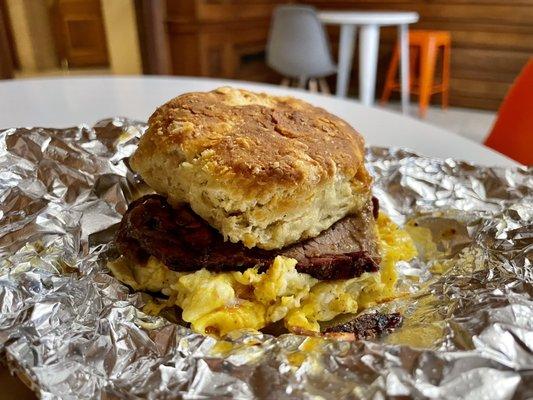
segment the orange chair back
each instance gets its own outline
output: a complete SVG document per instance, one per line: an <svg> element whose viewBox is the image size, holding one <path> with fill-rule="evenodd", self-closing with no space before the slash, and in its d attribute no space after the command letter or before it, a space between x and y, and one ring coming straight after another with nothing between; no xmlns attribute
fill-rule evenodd
<svg viewBox="0 0 533 400"><path fill-rule="evenodd" d="M500 107L497 118L490 134L486 140L485 145L525 165L529 166L533 165L533 58L531 58L514 83Z"/></svg>

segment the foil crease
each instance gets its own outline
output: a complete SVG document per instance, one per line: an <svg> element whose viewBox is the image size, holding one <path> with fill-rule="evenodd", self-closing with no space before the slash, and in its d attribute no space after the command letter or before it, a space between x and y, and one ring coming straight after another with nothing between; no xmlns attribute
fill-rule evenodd
<svg viewBox="0 0 533 400"><path fill-rule="evenodd" d="M336 342L291 335L276 337L252 332L226 339L223 347L215 339L196 334L161 317L148 316L142 312L143 294L133 292L108 274L105 264L114 227L129 203L146 189L128 167L128 159L146 125L118 117L89 126L66 129L24 128L0 130L0 358L44 399L201 398L324 399L328 398L379 399L398 396L416 398L512 399L533 397L533 176L531 168L487 168L453 160L430 159L401 149L368 148L367 166L376 179L375 190L383 209L399 223L414 222L430 231L437 251L399 265L400 285L412 292L412 297L394 302L393 307L400 307L414 332L439 331L422 346L414 346L394 334L382 341Z"/></svg>

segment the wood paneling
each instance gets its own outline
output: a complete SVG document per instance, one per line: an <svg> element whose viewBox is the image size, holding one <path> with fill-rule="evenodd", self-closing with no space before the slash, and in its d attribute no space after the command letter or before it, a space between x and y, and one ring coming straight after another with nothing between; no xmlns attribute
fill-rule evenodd
<svg viewBox="0 0 533 400"><path fill-rule="evenodd" d="M167 23L168 41L173 74L183 75L206 76L272 82L278 80L277 74L266 66L265 51L271 14L275 6L284 0L183 0L179 1L167 0Z"/></svg>
<svg viewBox="0 0 533 400"><path fill-rule="evenodd" d="M11 39L9 35L9 20L7 16L7 10L3 1L4 0L0 0L0 79L6 79L13 78L14 74L13 50L12 43Z"/></svg>
<svg viewBox="0 0 533 400"><path fill-rule="evenodd" d="M135 0L138 34L144 74L162 74L166 75L170 74L170 57L167 36L165 28L166 10L166 2L163 0Z"/></svg>
<svg viewBox="0 0 533 400"><path fill-rule="evenodd" d="M452 74L450 100L451 105L496 110L516 76L533 54L533 0L362 0L329 1L325 0L309 0L306 2L320 9L402 10L417 11L420 15L420 21L412 27L418 29L446 30L452 33ZM378 76L378 93L380 93L386 67L389 61L391 48L396 39L395 30L388 28L382 29ZM355 65L351 81L352 92L356 91L357 81L357 62ZM329 29L332 40L337 40L338 35L335 29Z"/></svg>
<svg viewBox="0 0 533 400"><path fill-rule="evenodd" d="M8 9L7 8L7 4L5 0L0 0L0 22L3 26L2 30L4 37L3 41L7 41L7 49L2 50L1 54L5 54L5 60L1 60L4 66L10 64L11 68L17 69L20 65L14 39L12 23L11 22Z"/></svg>

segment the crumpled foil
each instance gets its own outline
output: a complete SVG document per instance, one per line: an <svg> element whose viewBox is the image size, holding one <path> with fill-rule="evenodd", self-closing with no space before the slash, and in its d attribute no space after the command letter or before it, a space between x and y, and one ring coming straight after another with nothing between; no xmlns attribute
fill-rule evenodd
<svg viewBox="0 0 533 400"><path fill-rule="evenodd" d="M105 262L114 227L131 200L147 189L128 168L127 161L146 125L117 117L96 124L68 129L23 128L0 130L0 357L44 399L95 398L232 398L297 399L364 398L381 399L386 397L490 399L533 398L533 180L532 168L487 168L456 161L425 158L401 149L370 148L367 155L368 167L376 179L375 190L383 209L398 222L424 228L419 239L430 236L434 246L409 263L399 263L400 285L412 294L391 304L405 315L404 327L381 341L338 342L287 335L277 337L249 332L220 343L163 319L142 313L143 294L134 293L107 273Z"/></svg>

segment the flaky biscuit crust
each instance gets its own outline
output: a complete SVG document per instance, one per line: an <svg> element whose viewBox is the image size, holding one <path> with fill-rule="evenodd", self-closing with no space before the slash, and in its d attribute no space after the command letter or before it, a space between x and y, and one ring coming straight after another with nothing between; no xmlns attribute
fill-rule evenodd
<svg viewBox="0 0 533 400"><path fill-rule="evenodd" d="M306 237L315 236L348 213L358 211L368 198L371 181L364 167L364 142L361 136L346 122L322 109L291 97L278 97L225 87L206 93L189 93L174 98L156 110L149 120L149 127L131 160L132 167L157 191L167 196L171 203L188 202L195 211L232 241L242 240L248 247L278 248ZM309 223L295 220L306 215L295 211L299 208L322 207L325 215L315 210ZM285 219L289 225L283 227ZM332 201L330 192L335 194ZM289 232L292 223L293 232Z"/></svg>

